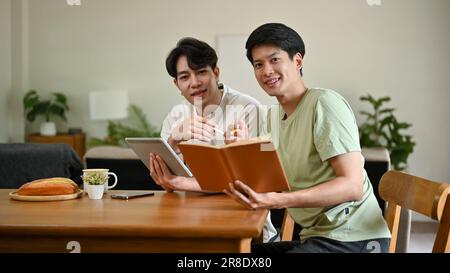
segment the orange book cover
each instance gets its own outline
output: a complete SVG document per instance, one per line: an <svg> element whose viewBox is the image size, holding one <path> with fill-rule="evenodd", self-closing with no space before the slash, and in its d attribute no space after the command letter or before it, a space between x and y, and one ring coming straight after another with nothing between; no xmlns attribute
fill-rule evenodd
<svg viewBox="0 0 450 273"><path fill-rule="evenodd" d="M273 143L269 140L254 139L252 140L245 140L222 146L216 146L200 143L180 143L179 147L188 166L203 190L208 191L222 191L229 188L228 183L236 180L240 180L257 192L277 192L289 190L289 185L279 157Z"/></svg>

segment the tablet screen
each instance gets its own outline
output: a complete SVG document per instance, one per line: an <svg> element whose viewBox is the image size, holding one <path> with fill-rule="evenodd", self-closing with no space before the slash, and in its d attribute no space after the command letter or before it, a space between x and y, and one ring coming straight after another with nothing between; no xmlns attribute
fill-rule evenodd
<svg viewBox="0 0 450 273"><path fill-rule="evenodd" d="M150 170L149 161L149 154L152 153L158 155L163 159L170 170L174 175L180 176L191 177L193 176L191 172L178 156L168 143L164 139L160 138L124 138L130 148L134 151L149 170Z"/></svg>

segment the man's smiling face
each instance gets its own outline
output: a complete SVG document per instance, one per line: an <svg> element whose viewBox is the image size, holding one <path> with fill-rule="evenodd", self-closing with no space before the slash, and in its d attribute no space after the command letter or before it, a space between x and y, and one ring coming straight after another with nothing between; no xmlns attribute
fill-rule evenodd
<svg viewBox="0 0 450 273"><path fill-rule="evenodd" d="M174 82L181 92L184 97L192 104L194 104L194 101L201 99L202 105L204 107L212 103L215 94L218 90L217 87L217 83L219 75L219 71L217 67L213 70L210 66L208 66L194 70L189 67L187 57L182 55L178 60L176 65L177 71L177 76Z"/></svg>

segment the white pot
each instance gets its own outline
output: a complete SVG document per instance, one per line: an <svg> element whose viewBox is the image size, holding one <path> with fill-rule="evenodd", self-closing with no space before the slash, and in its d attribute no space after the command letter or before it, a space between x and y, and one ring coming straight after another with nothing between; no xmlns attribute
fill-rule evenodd
<svg viewBox="0 0 450 273"><path fill-rule="evenodd" d="M52 136L56 135L56 127L54 122L45 122L41 124L40 129L40 134L46 136Z"/></svg>
<svg viewBox="0 0 450 273"><path fill-rule="evenodd" d="M104 186L103 184L101 185L87 185L86 184L87 188L86 190L90 199L102 199L104 191Z"/></svg>

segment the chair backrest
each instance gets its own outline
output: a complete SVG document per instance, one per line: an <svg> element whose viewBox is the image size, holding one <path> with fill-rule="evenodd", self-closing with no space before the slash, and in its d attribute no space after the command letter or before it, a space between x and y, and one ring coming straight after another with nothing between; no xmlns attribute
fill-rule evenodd
<svg viewBox="0 0 450 273"><path fill-rule="evenodd" d="M400 215L400 208L406 208L415 211L440 222L438 233L435 240L432 252L447 252L449 248L450 208L449 202L447 202L450 184L436 182L397 171L389 171L382 176L379 186L379 191L380 195L388 204L385 216L387 223L392 235L390 246L390 252L395 252L395 248L397 239Z"/></svg>

